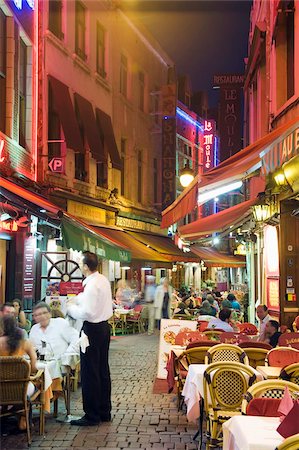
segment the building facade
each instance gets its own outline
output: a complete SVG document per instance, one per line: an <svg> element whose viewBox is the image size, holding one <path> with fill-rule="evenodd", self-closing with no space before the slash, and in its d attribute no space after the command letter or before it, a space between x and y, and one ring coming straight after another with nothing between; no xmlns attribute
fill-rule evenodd
<svg viewBox="0 0 299 450"><path fill-rule="evenodd" d="M280 317L281 323L290 326L295 316L299 314L298 239L299 235L298 206L298 186L295 181L299 175L298 156L299 152L298 141L299 113L299 1L280 1L254 1L251 12L249 42L245 82L245 138L250 145L279 129L283 130L276 138L261 154L262 167L260 179L261 190L265 191L265 203L273 210L256 233L258 241L257 257L257 265L260 269L257 274L257 291L255 297L267 304L272 313ZM269 238L272 242L269 249Z"/></svg>

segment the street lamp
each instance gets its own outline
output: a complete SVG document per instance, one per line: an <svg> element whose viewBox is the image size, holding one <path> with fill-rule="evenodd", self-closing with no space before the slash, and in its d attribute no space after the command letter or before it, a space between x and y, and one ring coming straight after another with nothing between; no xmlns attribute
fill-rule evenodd
<svg viewBox="0 0 299 450"><path fill-rule="evenodd" d="M190 185L190 184L194 179L194 175L193 171L190 167L189 160L188 160L180 174L180 182L181 184L184 188Z"/></svg>

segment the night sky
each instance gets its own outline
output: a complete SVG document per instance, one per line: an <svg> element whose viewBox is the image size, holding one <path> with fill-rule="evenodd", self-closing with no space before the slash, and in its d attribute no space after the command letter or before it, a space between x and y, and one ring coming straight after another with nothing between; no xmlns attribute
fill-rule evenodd
<svg viewBox="0 0 299 450"><path fill-rule="evenodd" d="M232 73L244 73L244 59L247 55L247 47L251 1L246 0L226 1L200 1L170 0L166 1L160 0L153 1L141 0L128 0L121 2L127 11L134 14L150 31L173 60L176 66L178 74L188 74L191 79L193 91L200 90L206 90L209 95L210 107L215 105L218 93L212 89L213 74Z"/></svg>

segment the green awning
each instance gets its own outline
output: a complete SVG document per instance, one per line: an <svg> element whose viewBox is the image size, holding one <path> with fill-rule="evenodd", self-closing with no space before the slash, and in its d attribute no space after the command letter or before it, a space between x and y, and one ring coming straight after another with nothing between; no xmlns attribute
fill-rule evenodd
<svg viewBox="0 0 299 450"><path fill-rule="evenodd" d="M99 258L107 259L115 261L126 262L131 262L131 253L126 249L116 245L100 234L78 222L80 221L63 218L61 223L62 235L65 247L69 249L71 248L78 251L89 251L97 254Z"/></svg>

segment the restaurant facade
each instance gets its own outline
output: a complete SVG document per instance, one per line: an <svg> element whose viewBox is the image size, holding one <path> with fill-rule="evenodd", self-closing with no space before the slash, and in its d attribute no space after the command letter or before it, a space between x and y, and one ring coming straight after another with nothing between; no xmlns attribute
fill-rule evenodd
<svg viewBox="0 0 299 450"><path fill-rule="evenodd" d="M177 221L191 210L216 195L215 192L240 192L244 202L208 217L178 228L182 238L211 244L213 237L237 240L241 238L246 248L246 258L249 295L249 318L254 321L256 304L262 303L267 305L271 314L290 327L294 319L298 314L298 205L298 140L299 112L298 108L299 82L297 67L299 60L298 31L298 2L254 2L251 14L251 23L249 39L249 54L246 67L244 93L245 91L245 135L247 146L235 155L222 162L219 166L194 181L173 204L163 212L162 227ZM282 64L286 65L283 72Z"/></svg>

